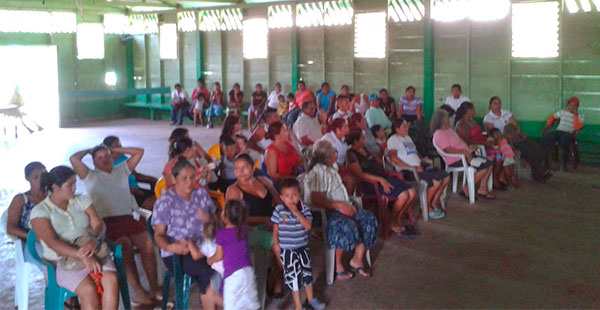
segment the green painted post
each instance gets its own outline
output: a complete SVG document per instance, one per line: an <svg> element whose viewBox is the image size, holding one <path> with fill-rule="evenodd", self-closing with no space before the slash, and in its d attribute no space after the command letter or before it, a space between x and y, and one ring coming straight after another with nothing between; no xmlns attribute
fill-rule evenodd
<svg viewBox="0 0 600 310"><path fill-rule="evenodd" d="M291 31L291 84L292 92L296 92L297 84L299 80L300 76L299 71L299 53L298 34L297 29L295 26Z"/></svg>
<svg viewBox="0 0 600 310"><path fill-rule="evenodd" d="M134 53L133 38L128 38L126 41L125 51L126 53L126 71L127 85L127 89L135 89L134 70ZM126 99L129 101L133 101L136 100L136 97Z"/></svg>
<svg viewBox="0 0 600 310"><path fill-rule="evenodd" d="M198 79L204 79L204 34L202 31L198 31L196 50L196 74Z"/></svg>
<svg viewBox="0 0 600 310"><path fill-rule="evenodd" d="M433 22L431 18L431 0L424 0L425 7L424 26L424 40L423 63L424 85L424 111L426 119L430 119L433 113L435 102L435 72L434 67L435 63L434 54L435 56L434 41L434 33Z"/></svg>

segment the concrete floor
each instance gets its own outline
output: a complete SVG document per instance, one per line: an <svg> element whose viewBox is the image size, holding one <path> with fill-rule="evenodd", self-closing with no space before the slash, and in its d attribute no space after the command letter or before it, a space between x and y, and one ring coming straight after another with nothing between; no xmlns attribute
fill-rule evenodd
<svg viewBox="0 0 600 310"><path fill-rule="evenodd" d="M479 203L470 208L463 199L453 196L449 204L448 216L445 220L419 224L423 235L412 242L393 238L385 242L379 242L374 253L374 277L369 279L358 278L329 287L324 286L322 259L318 250L314 255L318 295L328 301L330 309L455 308L600 308L600 169L583 167L576 173L557 173L548 184L542 185L525 180L521 189L500 193L496 201ZM13 195L27 187L21 172L24 165L31 160L40 160L50 168L59 164L67 164L69 155L78 149L95 145L106 135L113 134L120 136L124 145L140 146L146 148L146 153L138 171L158 176L167 157L167 138L172 128L165 122L128 119L115 121L91 123L81 127L42 132L15 140L0 140L0 172L0 212L4 211ZM12 309L14 278L13 247L4 234L0 236L0 309ZM44 283L42 273L36 273L30 289L31 309L42 309ZM220 129L191 129L192 136L205 146L215 143ZM269 308L289 307L289 299L281 302L271 302ZM193 297L193 308L197 308L197 298ZM313 241L313 248L320 248L320 244Z"/></svg>

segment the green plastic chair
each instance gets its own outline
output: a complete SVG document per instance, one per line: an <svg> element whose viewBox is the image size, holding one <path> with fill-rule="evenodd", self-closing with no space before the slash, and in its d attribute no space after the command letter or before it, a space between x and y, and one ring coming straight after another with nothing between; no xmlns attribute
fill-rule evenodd
<svg viewBox="0 0 600 310"><path fill-rule="evenodd" d="M42 259L37 251L36 245L38 242L35 232L31 229L27 236L27 249L36 261L47 268L47 285L45 289L45 296L44 301L46 310L60 310L64 309L64 304L70 297L76 297L75 293L59 286L56 281L56 268L54 264L43 259ZM120 292L124 308L130 310L131 306L128 289L125 271L124 270L122 248L121 244L112 248L114 257L114 261L116 266Z"/></svg>
<svg viewBox="0 0 600 310"><path fill-rule="evenodd" d="M189 309L189 302L191 291L192 278L183 272L181 261L181 257L178 255L174 255L173 264L172 268L173 272L170 272L168 268L165 272L163 278L163 285L162 292L163 296L162 305L162 309L166 310L167 308L170 291L170 284L171 278L174 278L175 290L175 309ZM151 223L152 215L147 220L147 230L154 245L156 245L154 237L154 230Z"/></svg>

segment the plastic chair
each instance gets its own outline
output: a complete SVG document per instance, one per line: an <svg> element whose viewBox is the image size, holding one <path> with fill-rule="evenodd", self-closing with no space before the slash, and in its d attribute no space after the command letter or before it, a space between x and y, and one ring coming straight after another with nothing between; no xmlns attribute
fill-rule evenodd
<svg viewBox="0 0 600 310"><path fill-rule="evenodd" d="M458 180L459 174L462 173L463 174L462 185L464 187L466 183L468 187L469 200L470 204L474 204L475 200L475 175L476 169L472 167L467 163L466 158L463 154L452 154L444 152L439 146L434 143L434 146L437 152L441 155L446 167L447 172L452 174L452 192L455 193L457 192ZM461 167L450 167L446 161L446 157L450 157L459 158L462 163Z"/></svg>
<svg viewBox="0 0 600 310"><path fill-rule="evenodd" d="M218 161L219 161L221 157L221 153L220 144L217 143L212 145L208 148L207 153L213 160Z"/></svg>
<svg viewBox="0 0 600 310"><path fill-rule="evenodd" d="M174 255L173 264L172 268L173 272L170 272L168 268L164 271L162 292L163 296L162 307L163 310L167 309L170 290L170 283L172 277L174 279L175 287L175 309L189 309L189 300L191 293L192 278L183 272L181 261L181 257L178 255ZM157 246L154 237L154 230L151 224L151 215L146 222L147 224L147 230L154 245Z"/></svg>
<svg viewBox="0 0 600 310"><path fill-rule="evenodd" d="M327 231L326 227L327 223L327 217L326 210L321 208L312 208L311 210L321 215L322 222L322 229L324 245L325 270L326 276L326 281L327 285L333 285L335 278L335 248L329 248L327 240ZM372 265L370 250L368 248L365 253L365 258L367 262L369 269Z"/></svg>
<svg viewBox="0 0 600 310"><path fill-rule="evenodd" d="M156 183L154 190L155 197L158 199L161 195L164 190L165 190L166 186L166 180L162 177L160 177Z"/></svg>
<svg viewBox="0 0 600 310"><path fill-rule="evenodd" d="M14 295L14 305L21 310L28 310L29 285L30 273L34 264L25 260L25 251L28 251L20 238L8 234L7 230L8 210L6 210L0 219L0 231L6 234L9 239L15 244L15 275L16 279Z"/></svg>
<svg viewBox="0 0 600 310"><path fill-rule="evenodd" d="M45 297L44 299L45 309L50 310L60 310L64 309L64 304L70 297L76 297L75 293L59 286L56 281L56 268L54 264L41 258L37 250L38 241L34 231L30 230L27 237L27 249L34 259L41 264L46 266L47 270L47 284L45 290ZM125 309L131 309L131 306L126 278L123 262L122 245L118 245L113 248L113 255L116 268L122 302Z"/></svg>
<svg viewBox="0 0 600 310"><path fill-rule="evenodd" d="M426 223L428 220L428 206L427 191L429 186L425 180L421 180L415 168L409 167L400 167L394 164L387 155L383 155L383 161L384 167L389 166L393 167L394 171L399 172L408 172L412 174L414 179L413 185L416 187L419 198L420 204L423 219ZM442 206L445 210L445 202L442 198Z"/></svg>

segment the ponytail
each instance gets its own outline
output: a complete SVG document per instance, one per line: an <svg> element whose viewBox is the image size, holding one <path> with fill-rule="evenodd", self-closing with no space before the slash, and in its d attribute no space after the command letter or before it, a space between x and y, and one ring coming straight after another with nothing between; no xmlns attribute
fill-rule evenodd
<svg viewBox="0 0 600 310"><path fill-rule="evenodd" d="M182 137L180 138L175 140L170 143L169 150L169 158L172 159L183 154L185 151L193 146L193 141L188 137Z"/></svg>
<svg viewBox="0 0 600 310"><path fill-rule="evenodd" d="M41 178L40 185L42 190L49 192L52 190L53 185L60 187L72 177L75 176L75 172L70 167L64 166L57 166L49 171L42 173Z"/></svg>

